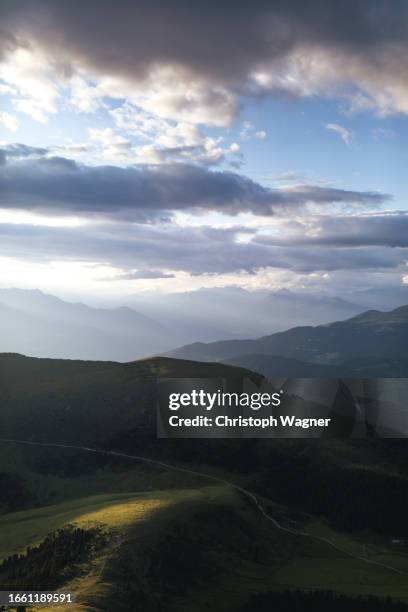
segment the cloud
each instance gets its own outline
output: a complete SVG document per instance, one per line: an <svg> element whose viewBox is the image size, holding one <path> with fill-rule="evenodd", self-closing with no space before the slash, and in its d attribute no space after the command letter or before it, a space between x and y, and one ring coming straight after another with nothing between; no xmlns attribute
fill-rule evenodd
<svg viewBox="0 0 408 612"><path fill-rule="evenodd" d="M48 152L48 149L40 147L35 147L21 143L11 143L4 145L0 145L0 150L3 154L5 159L10 160L16 160L24 158L33 157L37 157L37 158L45 156Z"/></svg>
<svg viewBox="0 0 408 612"><path fill-rule="evenodd" d="M15 131L19 128L19 123L15 115L12 115L6 112L0 112L0 126L2 126L11 131Z"/></svg>
<svg viewBox="0 0 408 612"><path fill-rule="evenodd" d="M102 107L104 106L102 101L103 93L99 90L97 86L89 85L84 77L77 75L71 78L69 82L70 88L70 103L78 112L89 113L94 113Z"/></svg>
<svg viewBox="0 0 408 612"><path fill-rule="evenodd" d="M339 134L341 139L346 145L350 145L352 141L352 135L351 131L344 127L338 124L334 123L330 123L326 125L327 129L335 132Z"/></svg>
<svg viewBox="0 0 408 612"><path fill-rule="evenodd" d="M86 143L68 143L70 144L60 145L56 146L51 149L52 152L57 152L60 154L78 155L89 152L89 145Z"/></svg>
<svg viewBox="0 0 408 612"><path fill-rule="evenodd" d="M240 145L238 143L234 142L229 146L229 150L233 153L239 153L240 151Z"/></svg>
<svg viewBox="0 0 408 612"><path fill-rule="evenodd" d="M175 224L156 226L124 223L120 224L93 224L81 227L63 228L8 224L0 224L0 236L3 257L16 257L34 262L67 261L97 262L101 265L108 265L124 270L124 274L134 278L135 270L164 270L169 274L181 271L195 275L210 274L251 273L264 269L286 270L302 274L310 274L318 272L334 272L343 270L391 271L405 273L408 249L391 249L387 247L367 246L350 249L335 246L329 249L324 245L305 245L293 243L282 245L263 243L259 241L240 242L236 237L247 228L217 229L208 227L184 228Z"/></svg>
<svg viewBox="0 0 408 612"><path fill-rule="evenodd" d="M112 280L144 280L163 279L167 279L174 278L175 274L170 273L166 273L162 271L156 270L131 270L128 272L121 273L114 276Z"/></svg>
<svg viewBox="0 0 408 612"><path fill-rule="evenodd" d="M47 53L37 48L32 48L29 43L25 44L19 39L22 44L15 46L14 51L6 55L0 63L0 78L4 83L6 87L11 88L17 97L12 98L12 103L16 111L29 115L35 120L41 123L47 123L49 113L57 113L57 106L59 95L57 82L59 75L56 65L50 59ZM0 32L0 58L1 56L1 43L5 41ZM11 47L9 42L7 48Z"/></svg>
<svg viewBox="0 0 408 612"><path fill-rule="evenodd" d="M197 125L189 121L181 121L175 122L149 113L127 102L123 105L109 112L118 128L132 134L148 143L132 151L134 159L140 163L147 163L192 162L207 165L216 165L223 161L227 154L234 151L226 149L221 146L222 137L214 138L204 135Z"/></svg>
<svg viewBox="0 0 408 612"><path fill-rule="evenodd" d="M217 165L224 160L224 151L219 147L201 145L197 145L168 147L160 147L150 144L134 149L134 160L139 163L151 164L194 163L210 166Z"/></svg>
<svg viewBox="0 0 408 612"><path fill-rule="evenodd" d="M303 223L298 220L296 227L291 223L287 236L282 238L262 236L256 239L261 243L284 246L290 244L334 247L351 248L371 246L376 246L398 248L408 248L408 213L404 211L389 211L391 212L375 213L357 216L353 215L345 216L324 216L310 217Z"/></svg>
<svg viewBox="0 0 408 612"><path fill-rule="evenodd" d="M408 113L408 83L405 67L408 54L408 4L403 0L368 0L354 1L316 0L306 3L301 0L256 0L250 3L222 0L211 6L184 0L145 0L131 1L88 0L86 12L68 0L22 0L18 3L5 0L1 4L0 58L3 66L1 76L6 86L17 88L23 96L16 101L17 107L42 121L47 113L54 112L59 97L50 77L50 71L65 85L71 83L73 104L83 112L95 112L104 96L128 99L141 108L162 117L221 126L227 126L239 108L238 98L242 95L312 96L321 95L346 98L352 110L371 109L383 115L393 112Z"/></svg>
<svg viewBox="0 0 408 612"><path fill-rule="evenodd" d="M132 144L130 140L118 134L111 128L103 128L99 129L95 128L89 128L89 135L91 140L96 142L102 146L102 152L99 157L111 161L120 161L124 159L132 157Z"/></svg>
<svg viewBox="0 0 408 612"><path fill-rule="evenodd" d="M251 122L247 120L243 122L241 131L240 132L240 139L246 141L255 138L260 140L264 140L267 136L267 132L263 130L257 130Z"/></svg>
<svg viewBox="0 0 408 612"><path fill-rule="evenodd" d="M0 84L0 95L2 95L14 94L18 92L12 87L8 85Z"/></svg>
<svg viewBox="0 0 408 612"><path fill-rule="evenodd" d="M274 212L297 209L309 205L325 206L343 204L362 206L378 206L391 198L386 194L368 191L363 192L311 185L302 185L271 189L233 172L210 171L203 167L183 164L120 166L88 166L63 157L32 157L42 150L17 145L3 150L3 163L0 167L0 204L1 208L30 210L52 214L70 213L90 215L95 214L118 219L131 219L145 222L169 217L173 211L185 210L200 213L207 211L217 211L233 215L243 212L249 212L259 216L271 216ZM104 130L96 135L117 147L128 147L126 142L110 140L111 134Z"/></svg>

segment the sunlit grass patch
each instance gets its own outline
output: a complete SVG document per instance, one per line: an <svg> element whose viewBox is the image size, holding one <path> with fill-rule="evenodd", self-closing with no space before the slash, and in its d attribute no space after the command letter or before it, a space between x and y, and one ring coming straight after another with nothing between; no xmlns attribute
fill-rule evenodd
<svg viewBox="0 0 408 612"><path fill-rule="evenodd" d="M72 522L81 527L86 527L94 523L104 524L113 528L123 528L133 524L138 521L148 519L154 511L168 506L172 503L170 498L159 498L155 499L138 499L131 501L130 500L123 503L118 503L81 515Z"/></svg>

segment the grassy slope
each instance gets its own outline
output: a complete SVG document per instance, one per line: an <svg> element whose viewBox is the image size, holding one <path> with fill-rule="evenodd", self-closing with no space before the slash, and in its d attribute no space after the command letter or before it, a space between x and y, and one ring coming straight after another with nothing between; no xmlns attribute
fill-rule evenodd
<svg viewBox="0 0 408 612"><path fill-rule="evenodd" d="M23 512L6 514L0 517L1 549L3 556L41 541L47 533L67 523L105 522L116 534L112 547L86 567L73 586L88 601L94 601L94 610L113 608L112 597L122 598L121 605L143 593L149 598L155 592L168 599L177 611L206 609L233 610L232 605L241 604L251 593L285 586L331 588L349 593L389 594L408 601L407 578L350 559L324 545L294 538L275 530L238 496L224 489L202 488L203 482L186 475L147 469L138 465L125 467L110 460L106 465L86 465L93 457L78 458L76 451L64 451L70 465L78 462L77 476L37 471L42 458L53 464L62 452L2 445L0 449L0 470L19 472L39 493L39 505L55 504ZM56 404L64 415L64 405L73 406L81 424L85 407L88 415L106 418L105 426L123 408L134 414L134 403L126 401L128 393L132 400L133 381L154 380L158 375L191 377L236 374L236 370L220 364L198 364L162 358L126 364L38 360L12 356L10 370L0 368L1 387L18 389L18 401L11 406L10 416L20 410L20 424L36 404L44 411L44 399L52 410ZM389 449L378 455L378 440L375 449L332 441L316 448L316 478L322 464L329 463L340 467L366 465L372 471L408 474L404 453L388 463ZM352 540L346 536L331 532L349 550L361 550L365 542L368 554L389 564L408 568L407 558L402 551L388 550L384 543L369 534ZM313 450L312 445L286 441L260 444L253 458L253 473L257 474L266 466L276 466L275 451L290 458L298 454L305 463L304 452ZM224 472L236 481L243 477L235 466L236 460L248 459L248 450L232 443L226 455L221 445L216 445L217 460L203 470L214 473ZM193 454L175 455L174 462L198 467L211 458L211 451L198 454L199 444L194 444ZM295 475L296 467L290 465L284 469L291 478ZM310 528L328 531L321 522L312 524ZM273 471L266 477L271 479L271 499L273 499ZM130 586L123 583L123 576L130 576ZM111 387L117 389L118 395L109 395ZM253 487L252 474L248 478L248 488ZM73 396L73 388L80 390L81 396ZM67 430L61 426L61 435L67 435ZM186 558L186 565L180 565L180 558ZM143 608L148 612L150 599ZM188 585L182 587L183 575Z"/></svg>
<svg viewBox="0 0 408 612"><path fill-rule="evenodd" d="M115 600L123 611L129 598L129 585L125 585L125 577L130 575L131 593L136 597L147 597L143 607L148 611L154 600L166 601L169 610L202 612L211 606L219 611L234 610L253 593L279 588L291 587L333 589L344 593L389 595L408 601L408 585L406 577L364 564L315 541L295 537L278 531L268 522L260 519L258 511L230 488L216 486L185 490L147 492L130 495L101 495L39 509L5 515L0 520L2 534L1 556L21 550L42 540L49 531L73 523L85 528L101 524L113 534L110 546L83 567L83 573L64 586L73 590L78 598L77 610L108 610ZM408 556L379 545L366 534L366 553L370 558L387 562L408 570ZM362 542L334 532L321 523L305 523L304 529L332 538L346 550L361 552Z"/></svg>

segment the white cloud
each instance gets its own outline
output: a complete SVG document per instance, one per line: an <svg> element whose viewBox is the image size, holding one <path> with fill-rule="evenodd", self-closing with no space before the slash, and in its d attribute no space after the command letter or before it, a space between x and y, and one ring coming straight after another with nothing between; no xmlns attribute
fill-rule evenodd
<svg viewBox="0 0 408 612"><path fill-rule="evenodd" d="M152 114L142 110L134 106L126 101L122 106L108 111L117 127L140 138L150 139L152 136L167 130L170 124L168 120L162 119Z"/></svg>
<svg viewBox="0 0 408 612"><path fill-rule="evenodd" d="M113 146L123 148L129 148L131 142L118 134L111 128L105 128L101 129L93 128L89 128L89 134L91 139L97 141L101 142L105 147L111 147Z"/></svg>
<svg viewBox="0 0 408 612"><path fill-rule="evenodd" d="M0 95L16 94L17 93L16 89L8 85L2 84L0 84Z"/></svg>
<svg viewBox="0 0 408 612"><path fill-rule="evenodd" d="M253 124L249 121L243 121L242 128L240 134L240 138L245 141L255 138L262 140L266 138L267 134L265 130L257 130Z"/></svg>
<svg viewBox="0 0 408 612"><path fill-rule="evenodd" d="M0 64L0 78L19 96L11 100L16 111L28 114L36 121L46 123L48 114L57 112L57 101L59 97L58 86L55 80L55 71L46 55L37 49L20 47L13 52L8 54Z"/></svg>
<svg viewBox="0 0 408 612"><path fill-rule="evenodd" d="M151 71L148 75L137 81L129 81L123 78L111 76L96 78L92 75L88 77L97 83L97 90L101 96L108 96L115 99L124 99L133 105L160 118L185 122L197 125L202 124L219 127L225 127L229 126L237 110L237 100L235 95L224 86L212 84L198 75L193 75L179 68L164 66L160 66Z"/></svg>
<svg viewBox="0 0 408 612"><path fill-rule="evenodd" d="M6 112L0 112L0 125L11 131L15 131L19 128L19 123L16 117Z"/></svg>
<svg viewBox="0 0 408 612"><path fill-rule="evenodd" d="M42 107L41 103L34 99L13 99L12 103L16 111L29 115L32 119L40 123L46 124L48 120L48 116Z"/></svg>
<svg viewBox="0 0 408 612"><path fill-rule="evenodd" d="M109 161L123 161L132 157L133 151L131 141L118 134L111 128L98 129L96 128L89 128L89 133L91 140L101 144L102 148L102 153L98 153L98 156Z"/></svg>
<svg viewBox="0 0 408 612"><path fill-rule="evenodd" d="M70 102L78 112L89 113L93 113L103 106L102 97L98 87L89 85L86 79L81 76L77 75L70 80L71 94Z"/></svg>
<svg viewBox="0 0 408 612"><path fill-rule="evenodd" d="M353 137L351 131L344 127L339 124L334 123L330 123L326 125L326 129L333 131L339 134L342 140L346 145L350 145Z"/></svg>
<svg viewBox="0 0 408 612"><path fill-rule="evenodd" d="M166 119L145 111L127 102L122 106L109 112L118 128L134 135L140 140L145 140L148 144L140 146L136 150L138 161L142 163L161 163L178 161L200 163L209 165L221 163L228 152L234 152L231 148L225 149L222 145L222 137L215 138L205 135L197 125L188 121Z"/></svg>
<svg viewBox="0 0 408 612"><path fill-rule="evenodd" d="M250 132L253 131L254 127L252 123L249 121L244 121L242 125L242 130L241 128L240 136L242 140L247 140L249 137Z"/></svg>

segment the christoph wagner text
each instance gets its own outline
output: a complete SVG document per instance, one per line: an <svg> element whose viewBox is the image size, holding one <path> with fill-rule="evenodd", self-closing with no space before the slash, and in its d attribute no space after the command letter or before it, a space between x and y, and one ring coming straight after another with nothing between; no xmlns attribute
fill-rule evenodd
<svg viewBox="0 0 408 612"><path fill-rule="evenodd" d="M224 415L218 416L214 419L210 417L201 415L190 418L185 418L174 415L169 418L170 427L192 427L203 428L216 426L214 427L242 428L253 427L259 429L263 429L277 427L299 427L305 429L312 427L328 427L331 419L329 418L298 418L294 416L282 415L278 419L272 416L266 418L244 417L229 417Z"/></svg>
<svg viewBox="0 0 408 612"><path fill-rule="evenodd" d="M192 406L201 407L206 410L210 411L215 407L235 406L248 407L254 410L258 410L263 407L274 406L279 406L281 402L281 397L280 393L248 393L244 392L240 393L232 392L234 393L222 392L221 390L211 393L201 390L193 390L189 392L179 393L171 393L169 396L169 406L170 410L177 410L181 407L187 407Z"/></svg>

